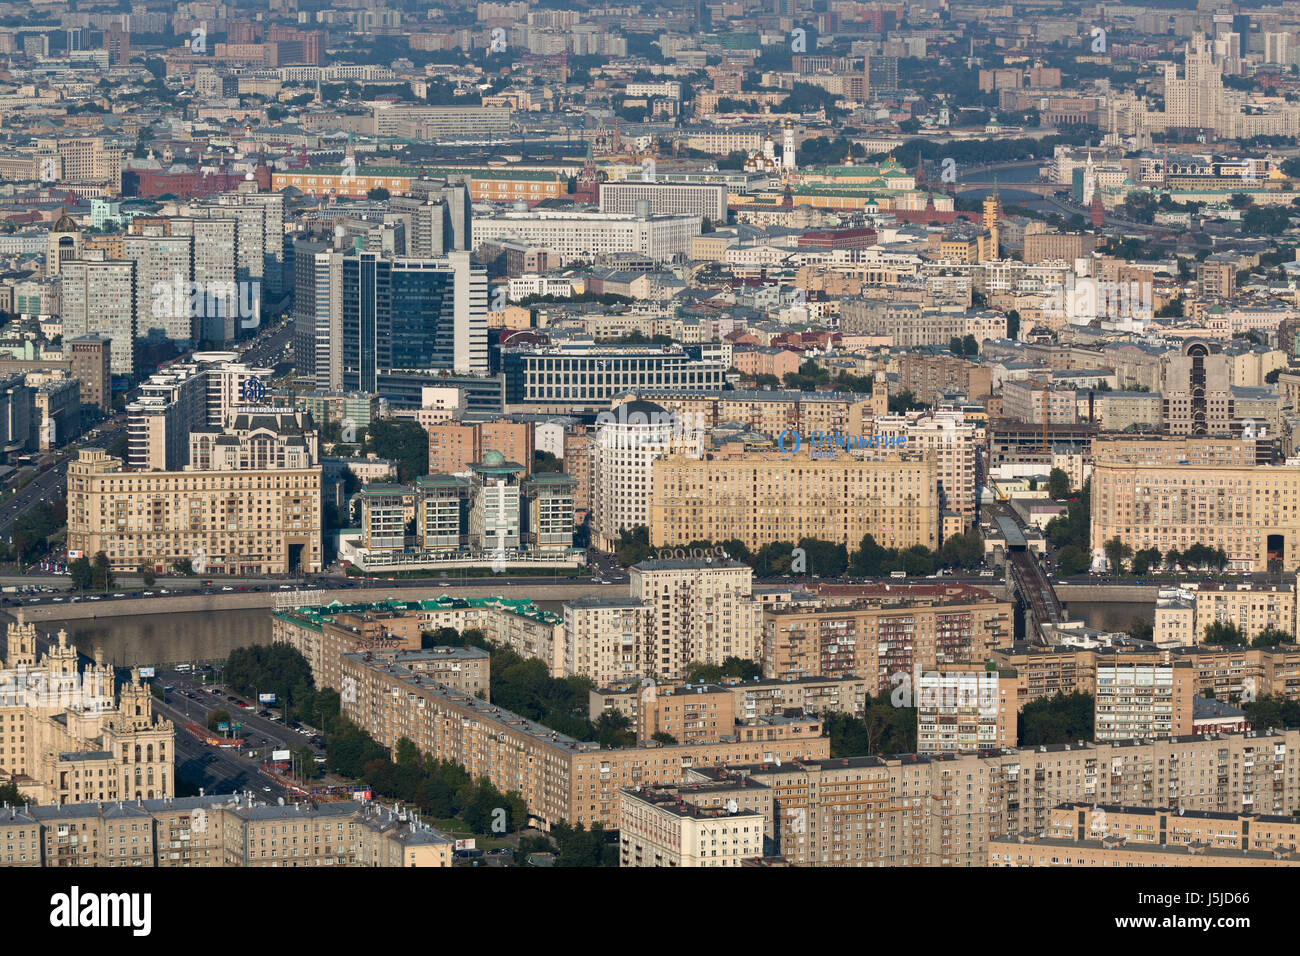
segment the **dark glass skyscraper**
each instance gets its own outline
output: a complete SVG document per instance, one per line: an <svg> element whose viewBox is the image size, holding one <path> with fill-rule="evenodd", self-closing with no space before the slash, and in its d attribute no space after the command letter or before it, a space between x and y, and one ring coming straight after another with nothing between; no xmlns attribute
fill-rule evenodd
<svg viewBox="0 0 1300 956"><path fill-rule="evenodd" d="M483 373L487 371L486 324L486 272L470 266L468 253L459 252L437 259L390 258L374 252L360 252L344 257L342 276L342 360L344 389L383 394L383 377L393 372L434 372Z"/></svg>

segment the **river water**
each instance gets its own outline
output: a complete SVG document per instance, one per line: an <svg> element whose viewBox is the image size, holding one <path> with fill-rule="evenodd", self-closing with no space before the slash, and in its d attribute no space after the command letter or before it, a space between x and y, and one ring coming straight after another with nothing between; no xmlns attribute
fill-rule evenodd
<svg viewBox="0 0 1300 956"><path fill-rule="evenodd" d="M52 635L65 626L71 640L82 654L93 657L95 647L102 647L106 660L118 666L161 665L204 660L224 660L234 648L258 644L269 644L271 640L271 610L262 608L211 612L185 612L64 621L35 621L38 631ZM559 613L563 601L538 601L536 606Z"/></svg>

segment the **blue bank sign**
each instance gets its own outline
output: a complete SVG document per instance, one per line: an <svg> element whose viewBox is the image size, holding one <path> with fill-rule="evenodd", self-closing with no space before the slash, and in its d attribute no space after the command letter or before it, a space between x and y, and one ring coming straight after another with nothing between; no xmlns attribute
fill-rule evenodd
<svg viewBox="0 0 1300 956"><path fill-rule="evenodd" d="M906 446L908 436L852 435L840 432L828 432L814 431L805 439L797 430L788 429L779 435L777 445L781 452L790 454L797 453L803 444L808 443L811 458L827 458L834 457L837 450L850 451L858 449L878 449L903 450Z"/></svg>

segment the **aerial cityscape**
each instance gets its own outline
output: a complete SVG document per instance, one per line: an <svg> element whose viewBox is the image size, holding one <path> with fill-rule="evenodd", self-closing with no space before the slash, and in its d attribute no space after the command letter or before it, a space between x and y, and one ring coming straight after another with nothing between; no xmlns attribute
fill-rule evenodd
<svg viewBox="0 0 1300 956"><path fill-rule="evenodd" d="M0 3L0 866L31 868L1025 868L1300 867L1300 2L1008 0L700 0L601 4L598 0L39 0ZM1223 879L1193 887L1206 927L1251 927ZM92 927L97 903L65 880L50 925Z"/></svg>

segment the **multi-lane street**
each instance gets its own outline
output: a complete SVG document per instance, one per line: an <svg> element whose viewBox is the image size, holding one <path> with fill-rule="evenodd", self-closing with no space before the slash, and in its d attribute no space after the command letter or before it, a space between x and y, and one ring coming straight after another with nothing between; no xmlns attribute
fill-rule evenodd
<svg viewBox="0 0 1300 956"><path fill-rule="evenodd" d="M310 747L316 755L323 756L320 738L302 730L286 727L281 719L271 719L274 710L258 708L254 702L200 679L208 671L184 672L160 668L154 682L166 689L161 700L155 697L157 711L176 725L177 772L180 777L208 792L253 791L256 795L273 800L282 796L292 800L294 794L271 777L258 771L259 764L270 761L273 750L290 750L297 760L297 751L304 746ZM185 724L192 722L205 727L208 714L214 710L226 710L231 716L231 722L240 724L237 734L245 738L246 748L209 746L185 729Z"/></svg>

